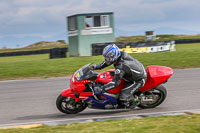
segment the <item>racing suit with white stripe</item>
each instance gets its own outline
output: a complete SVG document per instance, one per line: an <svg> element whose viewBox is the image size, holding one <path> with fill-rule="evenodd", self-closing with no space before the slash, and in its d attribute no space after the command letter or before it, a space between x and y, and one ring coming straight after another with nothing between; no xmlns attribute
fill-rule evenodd
<svg viewBox="0 0 200 133"><path fill-rule="evenodd" d="M116 87L120 84L120 79L124 79L127 83L125 88L120 92L120 97L118 98L122 101L129 101L133 99L133 94L140 88L145 84L146 78L146 72L143 66L139 61L135 59L131 56L125 52L121 52L121 55L114 64L115 69L115 73L114 77L112 81L104 85L103 88L106 92L107 91ZM104 68L108 66L105 62L101 63L102 64L97 65L95 69L100 69Z"/></svg>

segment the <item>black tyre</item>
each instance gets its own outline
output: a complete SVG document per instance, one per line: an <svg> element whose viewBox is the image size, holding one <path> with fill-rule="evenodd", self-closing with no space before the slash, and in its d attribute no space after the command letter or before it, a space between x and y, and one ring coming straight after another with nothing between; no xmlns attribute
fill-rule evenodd
<svg viewBox="0 0 200 133"><path fill-rule="evenodd" d="M82 101L76 102L74 98L70 97L64 97L61 95L59 95L56 102L56 105L59 111L60 111L67 114L75 114L80 112L84 110L87 106L87 104Z"/></svg>
<svg viewBox="0 0 200 133"><path fill-rule="evenodd" d="M146 91L140 94L140 104L137 106L144 109L147 108L153 108L161 104L165 99L167 95L167 93L166 88L162 85L160 85L156 87L155 88L148 91Z"/></svg>

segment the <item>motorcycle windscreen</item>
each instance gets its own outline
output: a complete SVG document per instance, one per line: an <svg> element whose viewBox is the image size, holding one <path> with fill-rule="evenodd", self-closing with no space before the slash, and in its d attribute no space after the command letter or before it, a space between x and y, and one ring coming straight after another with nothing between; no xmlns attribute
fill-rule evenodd
<svg viewBox="0 0 200 133"><path fill-rule="evenodd" d="M96 79L98 74L91 71L90 67L88 66L91 64L88 64L84 66L77 71L76 70L75 77L78 81L87 80L95 80Z"/></svg>

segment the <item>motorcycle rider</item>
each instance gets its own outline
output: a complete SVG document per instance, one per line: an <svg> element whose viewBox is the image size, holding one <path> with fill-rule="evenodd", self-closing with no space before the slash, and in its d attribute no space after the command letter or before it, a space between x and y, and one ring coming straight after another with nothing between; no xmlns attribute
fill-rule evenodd
<svg viewBox="0 0 200 133"><path fill-rule="evenodd" d="M95 64L90 67L94 70L99 70L104 68L113 64L115 68L115 72L114 77L112 81L100 87L95 87L95 91L99 93L101 92L105 94L109 94L108 93L107 91L112 89L116 87L120 84L120 79L123 79L126 83L126 84L125 88L122 89L119 95L119 99L121 103L127 107L133 108L135 107L137 98L134 95L140 88L144 86L146 79L146 72L143 66L139 61L135 59L131 56L125 52L122 51L120 52L118 47L114 44L110 44L106 46L103 51L104 60L101 64L97 65Z"/></svg>

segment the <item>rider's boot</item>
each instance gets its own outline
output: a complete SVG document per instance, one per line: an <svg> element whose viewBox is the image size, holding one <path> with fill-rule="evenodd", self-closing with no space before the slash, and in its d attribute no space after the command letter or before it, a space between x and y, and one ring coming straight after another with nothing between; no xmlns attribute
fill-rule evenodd
<svg viewBox="0 0 200 133"><path fill-rule="evenodd" d="M134 95L136 96L131 96L124 101L121 101L123 105L127 108L134 109L138 104L139 106L139 101L138 96Z"/></svg>
<svg viewBox="0 0 200 133"><path fill-rule="evenodd" d="M130 109L134 109L138 104L139 106L140 101L139 103L139 99L138 96L135 95L134 97L130 102Z"/></svg>

